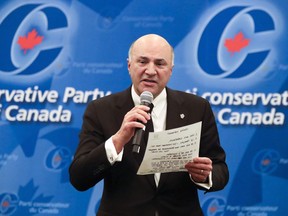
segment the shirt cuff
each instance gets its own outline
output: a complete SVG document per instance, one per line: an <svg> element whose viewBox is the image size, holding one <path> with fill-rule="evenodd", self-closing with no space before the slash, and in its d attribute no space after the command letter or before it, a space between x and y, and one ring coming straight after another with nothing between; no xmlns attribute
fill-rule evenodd
<svg viewBox="0 0 288 216"><path fill-rule="evenodd" d="M122 150L118 155L117 152L112 140L112 137L110 137L105 143L106 157L107 155L108 160L112 166L116 161L118 162L122 161L122 158L124 149L122 149Z"/></svg>
<svg viewBox="0 0 288 216"><path fill-rule="evenodd" d="M195 182L192 178L190 174L190 179L196 184L199 186L200 186L208 190L212 187L213 182L212 181L212 172L210 172L208 178L208 182L206 183L207 182L203 183Z"/></svg>

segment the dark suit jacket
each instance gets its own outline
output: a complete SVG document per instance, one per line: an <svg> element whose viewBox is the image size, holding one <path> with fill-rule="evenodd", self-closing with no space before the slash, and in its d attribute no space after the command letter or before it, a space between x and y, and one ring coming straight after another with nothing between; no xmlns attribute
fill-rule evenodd
<svg viewBox="0 0 288 216"><path fill-rule="evenodd" d="M132 146L130 142L125 145L123 157L121 162L117 162L111 166L106 156L104 145L105 141L118 131L121 125L124 116L134 105L131 95L131 87L124 91L92 101L88 106L85 112L83 120L82 130L80 134L80 142L73 161L69 169L70 175L70 181L75 188L81 191L87 190L100 181L104 179L104 187L100 207L97 216L155 216L155 210L157 210L160 216L184 216L188 215L199 216L203 215L199 202L197 193L197 189L202 189L190 180L188 172L162 173L159 184L156 188L153 175L140 176L136 174L141 160L141 154L132 153ZM167 88L167 114L166 129L170 129L202 121L202 127L199 156L209 157L213 162L213 170L212 174L213 186L209 191L221 190L226 184L228 180L228 170L225 161L225 153L220 145L217 129L213 113L208 102L201 97ZM180 114L184 114L185 118L180 118ZM141 151L146 150L142 146Z"/></svg>

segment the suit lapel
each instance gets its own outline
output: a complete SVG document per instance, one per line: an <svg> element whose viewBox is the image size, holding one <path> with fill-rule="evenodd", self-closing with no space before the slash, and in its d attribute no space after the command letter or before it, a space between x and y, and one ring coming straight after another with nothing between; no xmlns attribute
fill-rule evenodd
<svg viewBox="0 0 288 216"><path fill-rule="evenodd" d="M176 92L168 88L167 89L167 111L166 126L166 130L175 128L180 127L184 125L186 121L185 120L185 112L183 109L183 105L182 105L184 101L183 100Z"/></svg>
<svg viewBox="0 0 288 216"><path fill-rule="evenodd" d="M115 112L118 113L114 115L116 116L117 125L121 126L123 119L126 113L134 107L134 105L131 94L131 87L124 91L118 94L118 95L114 101L111 103L115 103L115 108L116 108Z"/></svg>

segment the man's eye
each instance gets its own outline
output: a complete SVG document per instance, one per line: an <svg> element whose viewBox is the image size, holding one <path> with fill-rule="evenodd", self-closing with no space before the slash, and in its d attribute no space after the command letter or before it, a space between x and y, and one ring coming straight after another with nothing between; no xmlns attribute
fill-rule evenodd
<svg viewBox="0 0 288 216"><path fill-rule="evenodd" d="M141 64L144 64L148 61L144 60L139 60L138 62Z"/></svg>
<svg viewBox="0 0 288 216"><path fill-rule="evenodd" d="M160 66L165 66L166 64L166 63L162 61L157 61L159 62L155 62L155 65Z"/></svg>

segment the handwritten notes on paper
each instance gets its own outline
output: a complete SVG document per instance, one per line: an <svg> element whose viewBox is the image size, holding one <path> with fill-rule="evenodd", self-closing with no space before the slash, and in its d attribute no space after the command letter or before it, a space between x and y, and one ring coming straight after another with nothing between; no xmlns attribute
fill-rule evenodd
<svg viewBox="0 0 288 216"><path fill-rule="evenodd" d="M193 159L193 158L198 157L201 133L202 122L198 122L194 124L173 129L160 132L153 132L149 133L149 137L144 157L142 162L137 173L138 175L142 175L158 173L172 172L187 171L184 167L186 163Z"/></svg>

